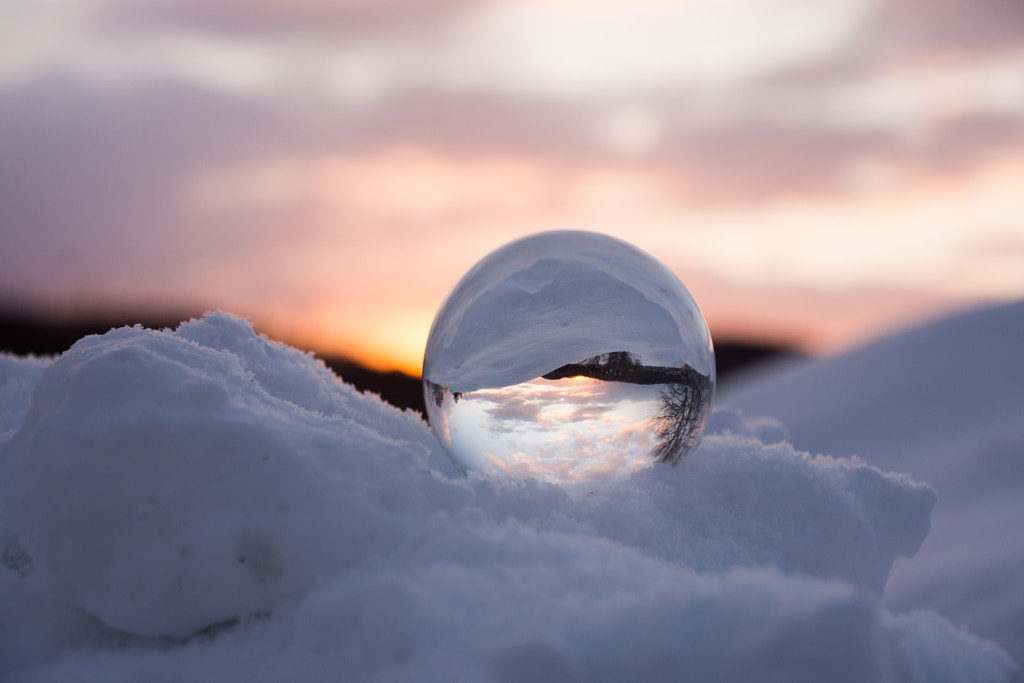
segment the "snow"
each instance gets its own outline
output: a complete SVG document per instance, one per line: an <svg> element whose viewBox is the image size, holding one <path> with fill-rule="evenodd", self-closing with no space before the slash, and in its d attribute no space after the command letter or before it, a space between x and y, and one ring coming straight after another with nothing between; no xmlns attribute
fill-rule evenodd
<svg viewBox="0 0 1024 683"><path fill-rule="evenodd" d="M18 428L27 409L32 390L40 376L53 359L34 357L21 357L0 353L0 435Z"/></svg>
<svg viewBox="0 0 1024 683"><path fill-rule="evenodd" d="M425 423L339 381L315 358L256 335L244 320L214 313L168 332L127 327L81 340L56 361L3 357L1 364L0 535L7 570L0 570L0 679L7 681L335 681L574 681L665 680L1008 681L1021 673L1005 651L926 608L900 612L887 605L886 581L897 559L912 557L929 536L934 489L857 459L810 455L788 444L783 423L724 411L714 414L704 443L677 466L656 465L588 496L571 495L555 485L476 474L460 479Z"/></svg>
<svg viewBox="0 0 1024 683"><path fill-rule="evenodd" d="M897 563L886 591L886 604L901 610L928 606L1002 645L1020 662L1024 660L1024 525L1024 353L1024 301L975 311L896 335L836 358L779 369L724 392L720 402L743 410L746 415L775 417L788 427L792 444L799 448L842 456L858 455L880 468L904 472L933 486L939 497L933 516L933 530L913 562Z"/></svg>

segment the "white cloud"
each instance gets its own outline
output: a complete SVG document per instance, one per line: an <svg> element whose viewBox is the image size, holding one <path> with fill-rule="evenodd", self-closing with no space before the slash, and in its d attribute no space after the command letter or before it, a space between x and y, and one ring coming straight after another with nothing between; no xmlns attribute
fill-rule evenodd
<svg viewBox="0 0 1024 683"><path fill-rule="evenodd" d="M117 3L97 0L69 12L66 3L57 3L51 16L40 9L19 10L11 22L23 38L5 47L10 63L5 70L8 84L51 70L116 84L172 77L230 91L247 91L296 82L312 82L320 87L340 77L346 94L354 77L359 93L393 83L402 87L454 87L561 98L615 94L657 88L730 83L764 74L823 55L858 25L867 7L865 0L820 3L805 0L702 2L682 4L652 1L637 5L487 1L453 16L450 25L418 33L351 35L336 41L313 39L297 50L295 36L215 32L212 28L152 22L127 26L101 20L122 10Z"/></svg>
<svg viewBox="0 0 1024 683"><path fill-rule="evenodd" d="M654 0L631 4L610 2L586 3L569 0L553 2L497 0L479 5L459 22L451 48L444 53L443 72L454 87L473 87L560 98L603 96L655 89L730 83L759 76L822 55L848 36L861 20L868 5L861 0L824 3L796 0L768 3L751 0L675 3Z"/></svg>

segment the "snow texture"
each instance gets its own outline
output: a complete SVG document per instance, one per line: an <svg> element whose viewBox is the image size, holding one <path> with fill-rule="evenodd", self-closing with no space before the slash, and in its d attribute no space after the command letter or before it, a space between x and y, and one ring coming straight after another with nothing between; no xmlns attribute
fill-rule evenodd
<svg viewBox="0 0 1024 683"><path fill-rule="evenodd" d="M726 392L720 402L742 409L746 415L774 417L788 426L792 443L799 448L845 456L857 454L878 467L904 472L933 486L938 494L932 531L914 562L897 564L887 589L886 604L901 610L930 607L1002 645L1019 661L1024 661L1024 495L1024 301L967 313L891 337L835 358L779 369Z"/></svg>
<svg viewBox="0 0 1024 683"><path fill-rule="evenodd" d="M648 365L675 367L685 363L714 380L714 360L707 324L690 294L674 274L648 254L620 240L600 234L572 231L539 233L513 242L486 256L463 277L442 304L428 338L423 377L456 393L515 385L532 380L565 365L611 352L628 351Z"/></svg>
<svg viewBox="0 0 1024 683"><path fill-rule="evenodd" d="M893 615L879 604L892 563L914 554L928 534L933 489L857 460L808 455L785 442L781 424L718 413L703 444L677 467L654 466L590 496L573 496L557 486L477 475L459 479L425 423L345 384L312 357L254 334L245 320L213 313L169 332L127 327L81 340L55 362L3 358L3 424L19 426L0 435L0 538L8 571L0 570L0 679L7 681L587 681L656 680L1009 681L1021 672L1001 648L959 629L930 610Z"/></svg>
<svg viewBox="0 0 1024 683"><path fill-rule="evenodd" d="M9 431L15 430L19 427L27 409L32 390L40 376L53 360L53 358L21 357L0 353L0 440Z"/></svg>

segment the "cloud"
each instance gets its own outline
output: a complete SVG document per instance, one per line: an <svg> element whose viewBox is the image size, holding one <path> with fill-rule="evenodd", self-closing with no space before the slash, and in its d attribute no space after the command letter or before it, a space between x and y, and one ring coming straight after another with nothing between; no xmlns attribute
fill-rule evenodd
<svg viewBox="0 0 1024 683"><path fill-rule="evenodd" d="M386 100L366 111L330 108L306 116L271 99L248 99L169 82L114 92L55 79L0 93L3 145L0 220L5 227L0 287L6 300L47 301L73 310L97 302L139 300L175 308L220 306L265 319L292 333L317 318L320 331L302 342L380 347L400 338L420 339L444 293L478 258L507 240L535 230L572 227L616 232L657 254L691 283L695 269L722 283L823 287L821 277L843 286L928 286L921 272L940 273L956 262L969 270L943 282L967 285L974 270L987 273L986 293L1005 291L1015 261L993 267L987 239L1004 245L1014 230L1013 190L998 189L1020 174L1004 156L1024 139L1021 120L1003 115L961 116L936 125L921 139L904 140L897 132L724 121L713 127L681 126L670 108L659 146L643 157L604 148L584 125L590 110L560 103L504 101L493 95L449 97L427 91ZM867 261L830 248L869 225L882 226L892 250L870 250ZM940 248L944 265L920 267ZM846 254L841 265L829 254Z"/></svg>
<svg viewBox="0 0 1024 683"><path fill-rule="evenodd" d="M447 73L456 85L558 99L595 98L706 85L728 84L763 75L819 55L857 26L866 4L858 0L843 0L825 5L804 0L787 0L770 4L748 0L725 2L674 3L644 2L637 4L554 2L483 2L458 25L457 41L448 50Z"/></svg>
<svg viewBox="0 0 1024 683"><path fill-rule="evenodd" d="M965 116L938 123L921 139L906 140L898 131L834 129L824 125L797 126L750 121L711 129L670 134L651 156L652 163L677 176L688 201L732 204L767 201L786 195L841 195L861 189L861 181L896 182L900 179L957 180L1024 140L1024 118L986 114ZM892 175L866 179L862 176L864 160L871 160L876 169L888 168Z"/></svg>
<svg viewBox="0 0 1024 683"><path fill-rule="evenodd" d="M983 0L976 2L965 0L879 0L848 39L817 60L809 60L771 75L774 80L807 84L822 84L908 66L933 66L941 70L965 64L978 64L1020 51L1024 32L1024 6L1015 0Z"/></svg>
<svg viewBox="0 0 1024 683"><path fill-rule="evenodd" d="M0 299L77 308L98 301L142 300L147 305L226 307L250 315L271 309L280 329L298 329L310 317L321 321L302 343L342 338L368 353L401 338L418 339L446 290L479 258L508 239L544 229L592 229L619 235L655 252L684 274L723 286L846 287L933 287L936 279L959 283L973 292L1015 292L1019 260L991 257L1021 220L1008 186L1021 169L1008 153L1024 144L1024 99L1018 3L1000 0L978 4L845 1L834 6L795 0L773 3L639 4L629 10L608 4L391 0L301 3L94 0L86 4L36 3L0 17L14 27L0 70ZM903 250L837 265L829 249L811 256L801 244L839 244L857 223L883 224ZM919 267L928 224L981 236L925 240L943 245L942 266ZM807 23L772 32L809 8L815 10ZM808 231L839 233L837 240L803 236Z"/></svg>
<svg viewBox="0 0 1024 683"><path fill-rule="evenodd" d="M176 27L230 34L266 36L297 35L307 38L349 37L358 38L370 35L419 33L449 20L460 11L479 3L475 0L305 0L289 2L282 0L217 0L213 2L198 0L158 0L146 3L110 2L107 19L114 24L129 27Z"/></svg>
<svg viewBox="0 0 1024 683"><path fill-rule="evenodd" d="M950 51L961 54L975 52L988 53L1012 47L1019 47L1024 26L1024 6L1016 0L985 0L979 3L968 0L884 0L873 17L864 28L865 42L876 44L883 49L905 53L918 50L939 53Z"/></svg>

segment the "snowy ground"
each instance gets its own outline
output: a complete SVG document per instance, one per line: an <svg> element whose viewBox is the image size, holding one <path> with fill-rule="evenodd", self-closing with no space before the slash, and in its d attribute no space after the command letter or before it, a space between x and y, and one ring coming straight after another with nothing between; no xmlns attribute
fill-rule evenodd
<svg viewBox="0 0 1024 683"><path fill-rule="evenodd" d="M772 415L788 426L790 441L796 448L842 456L857 455L881 469L909 473L915 480L927 482L939 494L927 540L912 561L898 561L886 589L885 604L899 611L920 607L932 607L956 622L1001 644L1020 663L1024 658L1024 301L962 315L901 334L836 358L778 369L720 394L719 404L735 406L750 416Z"/></svg>
<svg viewBox="0 0 1024 683"><path fill-rule="evenodd" d="M792 371L733 397L749 418L724 409L713 416L704 444L677 467L655 466L591 496L571 496L557 487L478 476L459 480L424 423L342 383L311 357L254 335L246 322L216 314L166 333L128 327L82 340L55 362L0 356L0 549L0 679L7 681L434 681L584 681L659 680L1002 681L1019 679L1020 600L1020 533L1009 521L1020 518L1021 392L1020 340L1024 308L1016 306L968 318L884 343L850 356ZM778 409L799 448L841 455L855 449L865 460L813 456L785 442L786 426L757 416ZM778 403L756 408L779 386ZM870 430L868 446L853 438ZM992 346L979 350L975 332Z"/></svg>

